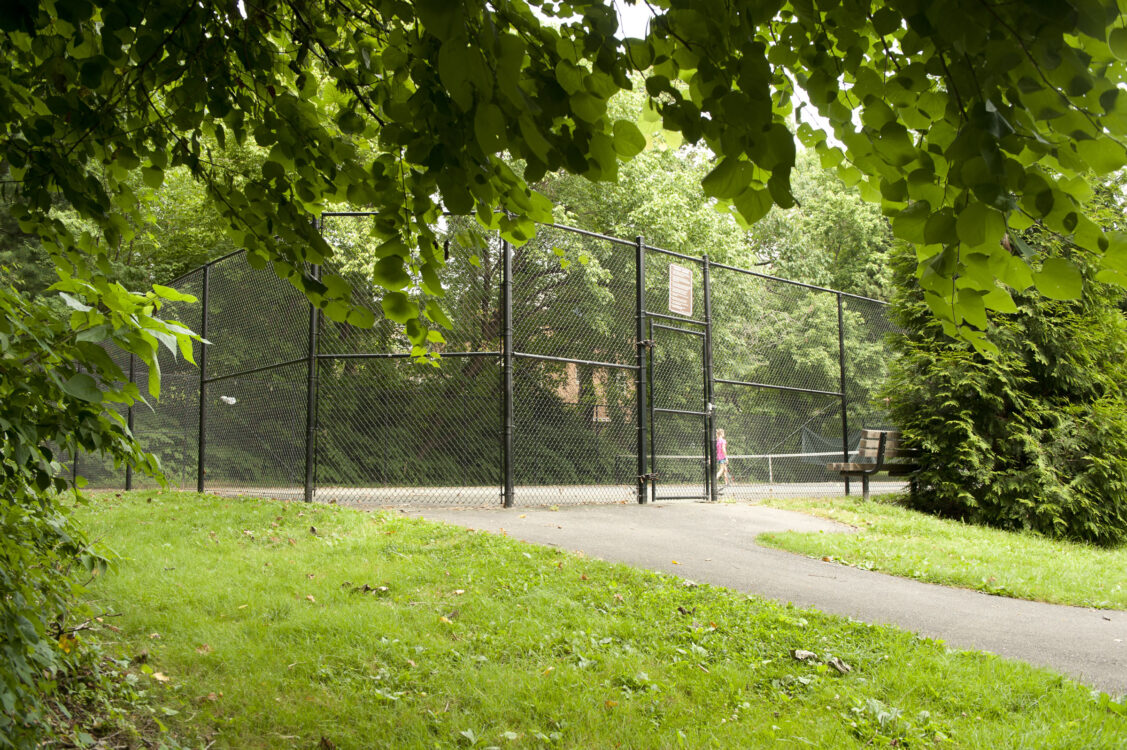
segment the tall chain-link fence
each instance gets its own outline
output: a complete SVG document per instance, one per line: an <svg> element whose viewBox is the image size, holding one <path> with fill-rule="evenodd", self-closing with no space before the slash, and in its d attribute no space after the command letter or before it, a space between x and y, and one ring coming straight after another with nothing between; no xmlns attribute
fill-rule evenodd
<svg viewBox="0 0 1127 750"><path fill-rule="evenodd" d="M194 347L198 367L163 352L161 398L129 409L128 418L142 444L157 456L171 485L214 492L373 505L548 505L761 497L771 494L835 495L849 489L827 466L853 454L862 428L889 427L878 393L890 358L885 338L891 330L884 302L788 281L627 240L559 226L542 226L534 239L519 248L452 218L444 226L441 306L453 325L428 345L442 356L438 366L418 360L410 332L384 318L385 291L370 280L379 257L375 216L334 213L323 218L323 234L339 251L332 263L310 270L327 284L349 283L354 304L371 310L377 322L369 328L336 322L331 310L314 309L294 286L266 270L252 270L240 253L213 262L171 283L200 302L171 304L161 312L201 333L209 343ZM67 466L97 486L152 486L152 478L131 476L88 455ZM125 356L135 380L144 387L149 372Z"/></svg>

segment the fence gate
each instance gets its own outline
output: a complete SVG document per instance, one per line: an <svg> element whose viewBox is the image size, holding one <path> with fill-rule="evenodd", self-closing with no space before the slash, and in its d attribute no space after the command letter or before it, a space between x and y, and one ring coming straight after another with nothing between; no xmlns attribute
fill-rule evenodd
<svg viewBox="0 0 1127 750"><path fill-rule="evenodd" d="M650 415L649 448L653 475L652 500L706 500L710 498L711 474L711 406L709 402L708 339L707 325L692 325L682 320L671 323L657 322L652 316L649 320L649 338L651 342L651 363L649 369Z"/></svg>

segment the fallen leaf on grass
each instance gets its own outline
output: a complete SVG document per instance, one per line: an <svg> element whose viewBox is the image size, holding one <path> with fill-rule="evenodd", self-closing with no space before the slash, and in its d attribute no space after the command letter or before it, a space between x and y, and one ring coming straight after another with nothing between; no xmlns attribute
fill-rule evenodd
<svg viewBox="0 0 1127 750"><path fill-rule="evenodd" d="M206 643L199 646L195 649L197 653L202 654L206 654L212 651L211 647Z"/></svg>
<svg viewBox="0 0 1127 750"><path fill-rule="evenodd" d="M326 737L322 736L318 746L318 750L335 750L336 746L333 742Z"/></svg>
<svg viewBox="0 0 1127 750"><path fill-rule="evenodd" d="M456 589L451 592L455 595L462 595L466 592L465 591L464 589Z"/></svg>
<svg viewBox="0 0 1127 750"><path fill-rule="evenodd" d="M852 667L837 657L832 657L826 661L826 664L834 669L838 672L843 675L847 674L852 671Z"/></svg>
<svg viewBox="0 0 1127 750"><path fill-rule="evenodd" d="M171 679L161 672L154 672L151 676L155 679L161 682L167 682Z"/></svg>
<svg viewBox="0 0 1127 750"><path fill-rule="evenodd" d="M619 705L617 701L607 699L604 703L604 707L608 709L615 707Z"/></svg>
<svg viewBox="0 0 1127 750"><path fill-rule="evenodd" d="M313 579L315 576L315 574L313 573L307 573L306 575L307 579Z"/></svg>
<svg viewBox="0 0 1127 750"><path fill-rule="evenodd" d="M296 541L293 537L289 538L288 539L289 544L294 545L296 545Z"/></svg>
<svg viewBox="0 0 1127 750"><path fill-rule="evenodd" d="M311 601L309 602L315 603L315 599L313 595L306 595L306 600Z"/></svg>
<svg viewBox="0 0 1127 750"><path fill-rule="evenodd" d="M161 638L161 637L160 633L155 632L150 634L149 633L149 638L152 639L157 639Z"/></svg>
<svg viewBox="0 0 1127 750"><path fill-rule="evenodd" d="M239 610L247 608L250 605L246 604L242 604L237 607Z"/></svg>
<svg viewBox="0 0 1127 750"><path fill-rule="evenodd" d="M452 622L450 619L445 616L440 616L439 618L439 622L447 624L451 624Z"/></svg>
<svg viewBox="0 0 1127 750"><path fill-rule="evenodd" d="M792 657L796 660L805 662L817 659L817 654L810 651L799 649L795 649L790 652Z"/></svg>

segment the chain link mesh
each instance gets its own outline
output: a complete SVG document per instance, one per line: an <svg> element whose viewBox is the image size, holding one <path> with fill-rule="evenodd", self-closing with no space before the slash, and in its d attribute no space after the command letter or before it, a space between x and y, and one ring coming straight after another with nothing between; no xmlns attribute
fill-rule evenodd
<svg viewBox="0 0 1127 750"><path fill-rule="evenodd" d="M636 305L634 248L558 228L544 227L532 241L512 251L513 391L514 430L513 445L514 503L522 505L540 505L632 501L636 499L637 445L635 402L636 370L532 358L526 354L636 367Z"/></svg>
<svg viewBox="0 0 1127 750"><path fill-rule="evenodd" d="M319 500L377 505L495 505L503 499L505 418L501 243L496 235L450 219L439 232L445 264L441 305L454 324L435 349L443 355L440 368L410 361L411 344L400 327L382 319L383 290L372 282L373 218L333 217L324 223L325 236L345 259L320 268L322 277L340 276L352 287L352 302L372 310L378 323L366 330L317 316L315 381L309 382L309 307L296 288L267 272L253 271L239 255L210 265L204 481L208 491L302 498L306 491L307 443L311 437L314 497ZM837 294L713 265L710 269L711 329L705 327L704 263L649 248L645 253L649 389L653 423L643 439L656 476L654 500L707 498L709 486L708 354L712 354L714 427L726 431L729 478L725 496L755 498L770 494L829 494L844 486L825 466L842 458L842 407ZM512 472L517 506L636 501L638 454L636 251L633 245L545 226L534 240L512 251ZM163 397L149 408L139 404L134 410L135 432L160 461L174 486L194 487L198 469L200 372L185 362L162 352ZM881 302L842 297L846 410L852 447L862 427L889 427L884 407L874 399L887 369L886 334L892 329ZM670 311L670 266L691 276L691 310ZM107 486L122 486L123 472L82 456L79 471ZM201 306L172 306L164 314L201 331ZM176 282L175 287L202 298L202 269ZM143 383L148 373L137 365L137 380ZM137 487L153 482L136 476Z"/></svg>
<svg viewBox="0 0 1127 750"><path fill-rule="evenodd" d="M513 464L515 505L555 505L600 502L626 502L636 500L637 438L634 389L634 372L630 370L518 358L514 363L514 455Z"/></svg>
<svg viewBox="0 0 1127 750"><path fill-rule="evenodd" d="M209 275L208 337L207 377L214 378L304 358L308 348L308 305L303 294L289 283L278 278L270 271L252 269L241 253L211 264Z"/></svg>
<svg viewBox="0 0 1127 750"><path fill-rule="evenodd" d="M843 329L845 345L847 417L850 428L850 450L856 450L862 429L895 429L887 410L887 399L879 393L886 380L891 357L889 338L898 329L889 318L886 305L867 299L843 297ZM871 480L872 484L879 482L899 486L903 484L902 478L890 477L886 474L875 474ZM887 487L877 491L889 491Z"/></svg>
<svg viewBox="0 0 1127 750"><path fill-rule="evenodd" d="M439 368L402 359L322 360L318 367L317 500L382 505L439 505L476 506L500 503L501 433L499 371L496 356L480 355L471 357L446 357Z"/></svg>

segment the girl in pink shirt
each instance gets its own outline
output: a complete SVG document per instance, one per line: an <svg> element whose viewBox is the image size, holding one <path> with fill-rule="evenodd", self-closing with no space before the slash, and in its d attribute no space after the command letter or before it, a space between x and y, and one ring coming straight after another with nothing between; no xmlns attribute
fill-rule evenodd
<svg viewBox="0 0 1127 750"><path fill-rule="evenodd" d="M727 449L727 443L724 429L716 429L716 456L718 465L717 482L723 477L724 485L722 489L726 488L730 483L731 477L728 464Z"/></svg>

